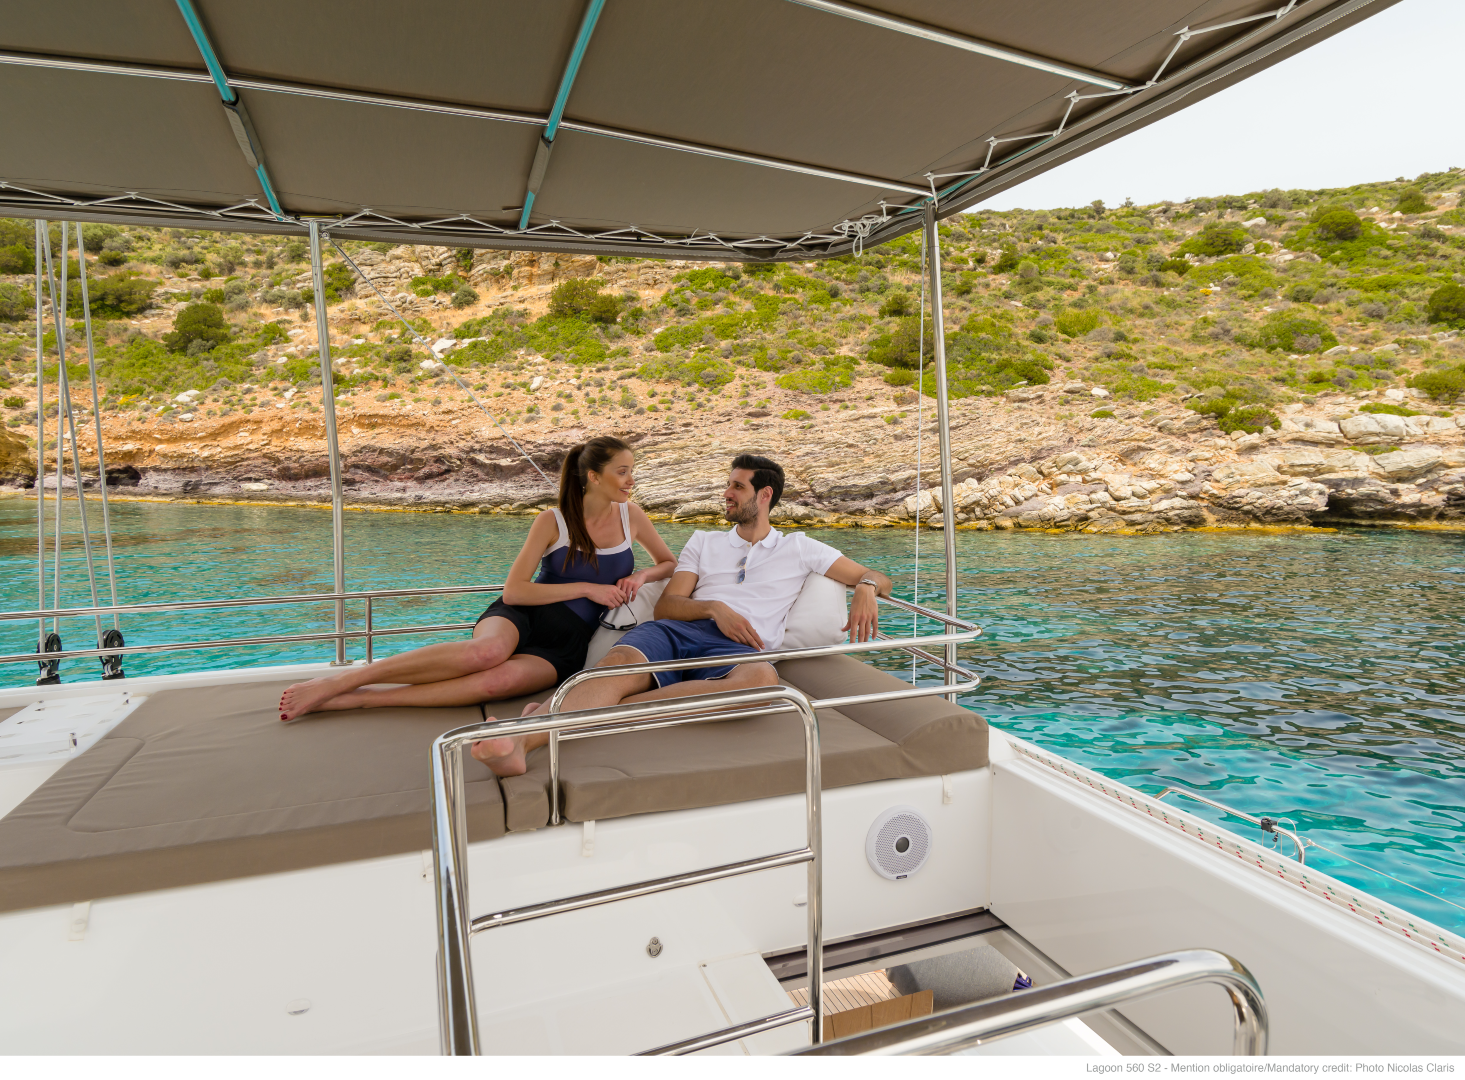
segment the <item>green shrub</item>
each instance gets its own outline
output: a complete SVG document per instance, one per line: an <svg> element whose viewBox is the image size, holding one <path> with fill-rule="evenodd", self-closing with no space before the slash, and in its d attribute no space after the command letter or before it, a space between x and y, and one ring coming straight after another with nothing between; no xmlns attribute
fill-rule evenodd
<svg viewBox="0 0 1465 1080"><path fill-rule="evenodd" d="M0 283L0 322L14 322L26 318L34 313L34 293L23 290L20 286L7 283Z"/></svg>
<svg viewBox="0 0 1465 1080"><path fill-rule="evenodd" d="M849 367L831 365L820 369L802 369L779 376L775 381L777 386L784 389L811 394L825 394L852 386L852 374Z"/></svg>
<svg viewBox="0 0 1465 1080"><path fill-rule="evenodd" d="M867 353L867 359L882 366L912 368L916 367L923 352L921 338L920 318L913 316L908 316L899 319L893 331L877 336L871 343ZM929 353L933 347L933 332L929 319L925 326L924 352Z"/></svg>
<svg viewBox="0 0 1465 1080"><path fill-rule="evenodd" d="M884 381L888 384L894 386L905 386L912 385L916 380L915 371L909 368L891 368L884 374Z"/></svg>
<svg viewBox="0 0 1465 1080"><path fill-rule="evenodd" d="M231 329L224 317L222 310L216 303L198 302L187 305L174 319L174 330L163 337L163 343L169 352L187 352L195 342L201 343L204 351L211 350L228 341L231 335Z"/></svg>
<svg viewBox="0 0 1465 1080"><path fill-rule="evenodd" d="M1254 332L1238 334L1238 340L1252 347L1270 350L1280 350L1292 353L1317 353L1337 345L1338 341L1331 329L1321 321L1290 309L1270 314Z"/></svg>
<svg viewBox="0 0 1465 1080"><path fill-rule="evenodd" d="M1430 295L1427 302L1429 321L1441 323L1456 327L1465 328L1465 287L1454 283L1441 286Z"/></svg>
<svg viewBox="0 0 1465 1080"><path fill-rule="evenodd" d="M1209 257L1222 256L1241 252L1250 239L1249 233L1239 225L1215 222L1205 226L1201 232L1181 244L1176 250L1181 254L1187 253Z"/></svg>
<svg viewBox="0 0 1465 1080"><path fill-rule="evenodd" d="M108 241L121 236L120 230L114 225L98 223L100 224L86 224L81 226L83 245L86 251L95 254L101 252Z"/></svg>
<svg viewBox="0 0 1465 1080"><path fill-rule="evenodd" d="M326 266L323 271L326 304L333 304L354 293L357 278L349 266L342 261ZM313 286L300 290L304 304L315 304Z"/></svg>
<svg viewBox="0 0 1465 1080"><path fill-rule="evenodd" d="M25 403L24 399L17 395L9 395L4 398L3 402L0 402L5 408L12 409L18 409L24 407Z"/></svg>
<svg viewBox="0 0 1465 1080"><path fill-rule="evenodd" d="M157 283L153 280L128 271L88 281L89 298L93 314L110 318L123 318L137 315L151 307L153 294ZM79 288L71 291L69 314L81 317L81 301Z"/></svg>
<svg viewBox="0 0 1465 1080"><path fill-rule="evenodd" d="M1257 433L1267 426L1275 428L1280 424L1278 418L1265 405L1249 405L1233 408L1218 419L1218 424L1224 432L1230 433L1238 429L1249 433Z"/></svg>
<svg viewBox="0 0 1465 1080"><path fill-rule="evenodd" d="M675 281L686 283L687 287L697 291L711 292L734 289L739 282L719 267L702 267L676 276ZM773 264L768 264L771 271Z"/></svg>
<svg viewBox="0 0 1465 1080"><path fill-rule="evenodd" d="M1156 269L1160 273L1170 272L1178 275L1183 276L1191 269L1191 265L1187 260L1176 258L1162 260Z"/></svg>
<svg viewBox="0 0 1465 1080"><path fill-rule="evenodd" d="M1089 417L1099 419L1112 418L1116 418L1116 414L1111 410L1101 408L1091 413Z"/></svg>
<svg viewBox="0 0 1465 1080"><path fill-rule="evenodd" d="M1186 407L1200 414L1215 416L1219 427L1226 433L1241 430L1250 433L1257 433L1267 426L1277 427L1281 421L1263 404L1244 404L1228 392L1227 396L1198 399L1188 402Z"/></svg>
<svg viewBox="0 0 1465 1080"><path fill-rule="evenodd" d="M1429 212L1433 208L1418 188L1410 187L1402 191L1394 209L1408 216Z"/></svg>
<svg viewBox="0 0 1465 1080"><path fill-rule="evenodd" d="M903 317L917 314L916 305L909 294L903 291L896 291L889 294L879 308L879 315L884 318L895 317Z"/></svg>
<svg viewBox="0 0 1465 1080"><path fill-rule="evenodd" d="M1000 273L1010 272L1018 268L1019 262L1019 257L1015 248L1009 244L1002 247L999 258L993 268L995 272Z"/></svg>
<svg viewBox="0 0 1465 1080"><path fill-rule="evenodd" d="M1357 214L1349 210L1337 209L1324 214L1316 220L1316 235L1325 242L1347 242L1359 239L1363 232L1363 223Z"/></svg>
<svg viewBox="0 0 1465 1080"><path fill-rule="evenodd" d="M455 308L462 308L470 306L479 300L479 294L466 283L457 289L452 298L452 303Z"/></svg>
<svg viewBox="0 0 1465 1080"><path fill-rule="evenodd" d="M1424 392L1433 400L1447 403L1455 401L1465 394L1465 368L1456 367L1421 373L1409 381L1411 386Z"/></svg>
<svg viewBox="0 0 1465 1080"><path fill-rule="evenodd" d="M549 307L549 317L558 319L574 318L607 324L616 323L623 303L619 298L600 291L602 283L599 279L572 279L555 286L551 293Z"/></svg>
<svg viewBox="0 0 1465 1080"><path fill-rule="evenodd" d="M791 420L805 420L810 418L811 414L806 411L798 409L791 409L780 415L780 419Z"/></svg>
<svg viewBox="0 0 1465 1080"><path fill-rule="evenodd" d="M636 372L640 377L649 380L673 380L689 386L702 386L711 389L718 388L732 381L734 373L732 367L725 361L704 353L683 361L673 356L659 357L643 364Z"/></svg>
<svg viewBox="0 0 1465 1080"><path fill-rule="evenodd" d="M1093 309L1068 309L1058 315L1055 320L1055 328L1067 338L1077 338L1098 328L1101 321L1101 314Z"/></svg>
<svg viewBox="0 0 1465 1080"><path fill-rule="evenodd" d="M1363 404L1358 411L1367 413L1396 415L1401 416L1410 416L1421 415L1416 411L1397 404L1379 402Z"/></svg>

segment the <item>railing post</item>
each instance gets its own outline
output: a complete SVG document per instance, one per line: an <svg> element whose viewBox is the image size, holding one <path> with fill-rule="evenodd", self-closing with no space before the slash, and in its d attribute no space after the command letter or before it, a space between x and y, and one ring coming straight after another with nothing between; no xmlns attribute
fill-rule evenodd
<svg viewBox="0 0 1465 1080"><path fill-rule="evenodd" d="M343 507L343 496L334 395L320 227L319 220L310 220L308 225L314 301L318 338L318 350L323 396L322 403L329 461L332 507L334 587L336 593L345 593ZM335 630L339 634L345 630L344 600L336 600L335 605ZM347 665L345 638L337 637L335 665Z"/></svg>
<svg viewBox="0 0 1465 1080"><path fill-rule="evenodd" d="M447 1056L475 1055L479 1052L476 1008L469 953L471 917L468 909L466 853L466 813L462 790L462 742L446 742L434 746L433 763L435 797L432 823L439 937L438 976L441 1051Z"/></svg>
<svg viewBox="0 0 1465 1080"><path fill-rule="evenodd" d="M36 413L36 470L35 483L37 502L37 534L38 612L46 609L45 562L46 558L45 534L44 407L44 356L43 352L44 326L42 280L43 240L48 223L40 218L34 221L35 231ZM38 621L37 652L45 651L45 619L43 615ZM61 492L58 487L58 506Z"/></svg>
<svg viewBox="0 0 1465 1080"><path fill-rule="evenodd" d="M366 664L370 665L373 661L373 597L367 596L365 600L365 624L366 636L365 640L366 652Z"/></svg>
<svg viewBox="0 0 1465 1080"><path fill-rule="evenodd" d="M946 611L954 618L957 614L957 568L955 544L955 515L949 421L949 411L941 272L941 254L935 201L926 204L925 225L928 252L937 408L938 439L941 473L941 487L946 589ZM947 644L944 653L947 665L955 665L957 660L956 645ZM951 695L947 698L954 703L957 696ZM923 382L917 388L924 393Z"/></svg>

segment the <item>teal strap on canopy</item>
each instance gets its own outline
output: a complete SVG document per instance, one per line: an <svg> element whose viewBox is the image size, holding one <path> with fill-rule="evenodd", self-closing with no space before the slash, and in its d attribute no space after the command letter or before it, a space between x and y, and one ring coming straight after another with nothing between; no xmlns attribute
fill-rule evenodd
<svg viewBox="0 0 1465 1080"><path fill-rule="evenodd" d="M220 93L230 125L248 163L260 181L265 196L275 217L284 221L285 217L263 161L257 137L242 102L230 84L192 0L175 0L187 26Z"/></svg>
<svg viewBox="0 0 1465 1080"><path fill-rule="evenodd" d="M531 170L519 224L521 230L527 227L534 201L547 169L552 145L562 118L571 90L604 4L606 0L590 0L584 15L544 131L537 149ZM179 0L180 6L188 0Z"/></svg>

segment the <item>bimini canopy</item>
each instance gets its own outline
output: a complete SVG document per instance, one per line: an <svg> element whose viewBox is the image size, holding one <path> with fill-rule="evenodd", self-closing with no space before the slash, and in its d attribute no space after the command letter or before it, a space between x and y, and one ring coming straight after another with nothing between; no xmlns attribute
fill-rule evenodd
<svg viewBox="0 0 1465 1080"><path fill-rule="evenodd" d="M831 0L449 0L410 4L362 0L37 0L8 4L0 33L0 214L296 233L307 216L329 219L333 236L406 242L689 258L806 259L838 254L918 227L916 208L934 196L943 217L1226 87L1397 1L1385 0L885 0L878 9Z"/></svg>

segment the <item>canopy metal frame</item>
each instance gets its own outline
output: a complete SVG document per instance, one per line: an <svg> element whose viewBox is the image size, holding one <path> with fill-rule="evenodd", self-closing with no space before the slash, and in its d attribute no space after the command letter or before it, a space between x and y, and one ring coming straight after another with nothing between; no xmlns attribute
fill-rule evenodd
<svg viewBox="0 0 1465 1080"><path fill-rule="evenodd" d="M800 6L904 36L912 36L984 58L1065 77L1093 89L1056 95L1051 126L1023 124L978 135L987 152L967 169L927 171L922 185L906 178L870 176L824 166L587 122L563 115L570 88L602 0L591 0L553 108L542 114L270 79L226 75L215 56L208 71L12 51L0 52L0 65L217 84L246 160L258 160L263 193L222 207L193 206L143 191L123 191L99 198L67 194L0 178L0 214L228 230L306 234L307 221L279 212L260 149L238 98L239 91L292 95L543 128L518 223L502 224L465 212L412 220L364 206L323 222L337 238L520 250L753 261L806 260L842 256L921 228L925 202L935 200L937 218L945 218L1035 174L1218 90L1282 53L1305 46L1309 37L1358 19L1398 0L1279 0L1264 10L1209 25L1182 27L1148 79L1139 84L836 0L787 0ZM547 167L554 134L565 130L872 188L882 192L881 213L787 235L725 236L698 228L682 235L629 226L602 229L579 227L560 220L531 222L532 196ZM1220 38L1215 47L1177 63L1184 46L1198 38ZM206 60L214 54L197 17L189 22ZM176 0L185 14L193 8L189 0Z"/></svg>

